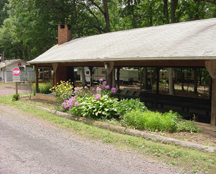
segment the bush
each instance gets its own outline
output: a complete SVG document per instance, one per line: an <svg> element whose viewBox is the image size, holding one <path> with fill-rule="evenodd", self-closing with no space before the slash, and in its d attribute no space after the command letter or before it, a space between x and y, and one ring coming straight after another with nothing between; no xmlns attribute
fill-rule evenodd
<svg viewBox="0 0 216 174"><path fill-rule="evenodd" d="M138 129L143 129L151 131L164 131L173 132L177 130L177 122L179 118L179 115L176 113L174 113L171 111L167 113L162 114L158 112L154 112L146 110L144 112L137 109L135 110L130 111L132 112L126 112L128 113L124 114L122 124L127 126L131 126Z"/></svg>
<svg viewBox="0 0 216 174"><path fill-rule="evenodd" d="M104 95L100 97L99 94L97 99L97 96L93 96L84 98L77 98L77 103L75 102L73 107L71 108L69 112L76 115L81 116L95 118L97 119L102 118L111 118L116 116L114 115L118 115L116 108L117 103L117 99L109 97L108 95Z"/></svg>
<svg viewBox="0 0 216 174"><path fill-rule="evenodd" d="M117 115L119 115L118 108L121 108L120 107L116 98L114 98L110 97L110 94L114 93L116 90L116 88L109 89L109 85L106 85L106 81L103 81L103 79L100 79L100 84L97 88L93 88L93 91L88 91L90 90L86 87L82 88L84 87L75 88L74 93L75 95L69 99L62 103L62 106L67 109L69 108L69 112L76 115L81 116L83 116L100 119L103 118L108 118L117 117Z"/></svg>
<svg viewBox="0 0 216 174"><path fill-rule="evenodd" d="M137 109L141 111L146 111L147 109L147 108L142 101L141 103L140 100L141 99L122 99L124 100L120 100L117 105L117 111L119 116L122 117L123 117L123 115L127 112L129 112L135 109Z"/></svg>
<svg viewBox="0 0 216 174"><path fill-rule="evenodd" d="M43 94L47 94L51 93L50 90L52 88L52 84L50 83L39 83L38 86L38 92ZM35 95L36 91L36 87L34 83L32 86L32 87L34 95Z"/></svg>
<svg viewBox="0 0 216 174"><path fill-rule="evenodd" d="M177 131L193 132L199 132L199 127L193 124L195 123L192 121L180 121L177 126Z"/></svg>
<svg viewBox="0 0 216 174"><path fill-rule="evenodd" d="M13 101L15 101L19 100L20 95L18 94L14 94L12 98Z"/></svg>
<svg viewBox="0 0 216 174"><path fill-rule="evenodd" d="M54 95L56 97L57 105L60 106L64 101L69 99L70 98L74 95L73 91L73 87L71 83L71 82L68 81L64 82L66 81L61 81L60 84L58 84L51 88L50 90Z"/></svg>

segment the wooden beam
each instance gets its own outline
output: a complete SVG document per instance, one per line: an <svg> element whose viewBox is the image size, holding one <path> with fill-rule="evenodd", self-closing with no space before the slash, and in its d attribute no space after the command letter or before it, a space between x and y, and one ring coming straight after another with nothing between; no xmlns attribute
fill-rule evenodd
<svg viewBox="0 0 216 174"><path fill-rule="evenodd" d="M131 59L130 61L111 61L115 63L115 67L155 67L159 66L164 67L205 67L205 60L135 60ZM66 62L62 63L62 62L57 63L59 67L60 66L69 66L80 67L87 66L100 67L104 67L104 61L89 61L87 62ZM55 63L39 63L41 64L36 64L40 67L52 67L52 64L57 64Z"/></svg>
<svg viewBox="0 0 216 174"><path fill-rule="evenodd" d="M211 97L211 124L212 126L216 126L216 61L206 61L205 64L206 68L211 76L212 78L212 85L211 90L212 88Z"/></svg>

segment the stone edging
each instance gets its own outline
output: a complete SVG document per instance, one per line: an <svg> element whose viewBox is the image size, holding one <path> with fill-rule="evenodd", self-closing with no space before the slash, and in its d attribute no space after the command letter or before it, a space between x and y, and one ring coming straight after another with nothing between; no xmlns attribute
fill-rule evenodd
<svg viewBox="0 0 216 174"><path fill-rule="evenodd" d="M196 149L212 153L216 153L216 148L208 146L206 146L190 142L188 142L171 138L165 137L162 136L149 133L140 131L138 130L130 129L120 126L110 124L98 121L96 121L89 119L85 117L80 117L70 114L58 111L52 110L39 106L33 106L39 109L42 109L50 113L57 115L61 117L67 118L72 120L81 121L86 123L90 123L104 129L108 129L112 131L118 132L124 134L132 135L145 138L145 139L154 140L167 144L173 144L179 146L187 147L192 149Z"/></svg>

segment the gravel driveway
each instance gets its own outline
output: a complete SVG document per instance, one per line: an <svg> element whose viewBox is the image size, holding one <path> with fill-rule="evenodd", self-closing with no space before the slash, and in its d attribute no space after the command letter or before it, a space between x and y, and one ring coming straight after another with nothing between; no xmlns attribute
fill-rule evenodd
<svg viewBox="0 0 216 174"><path fill-rule="evenodd" d="M172 174L181 173L181 171L166 165L154 162L132 153L119 150L110 145L104 144L100 142L94 141L77 136L63 129L57 127L33 115L27 114L17 109L8 106L0 105L0 174L42 174L40 173L48 174L94 174L144 174L152 174L157 173L166 174Z"/></svg>
<svg viewBox="0 0 216 174"><path fill-rule="evenodd" d="M15 94L16 92L15 87L15 83L6 83L0 82L0 96L2 95L6 95ZM30 93L29 85L28 84L24 84L18 83L18 93L21 94L26 93Z"/></svg>

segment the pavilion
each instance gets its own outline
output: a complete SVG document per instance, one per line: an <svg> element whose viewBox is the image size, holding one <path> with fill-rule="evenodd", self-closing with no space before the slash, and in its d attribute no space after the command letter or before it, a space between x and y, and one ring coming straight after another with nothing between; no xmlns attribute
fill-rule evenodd
<svg viewBox="0 0 216 174"><path fill-rule="evenodd" d="M108 83L113 84L113 68L126 67L199 67L206 68L211 76L212 80L211 111L211 125L216 126L216 18L192 21L141 28L113 32L85 37L70 40L71 36L71 29L69 25L58 25L58 44L54 46L36 58L28 62L36 67L36 73L37 75L38 68L45 67L52 67L54 71L53 81L53 85L62 80L73 79L73 68L87 66L90 68L90 74L93 67L106 67L110 82ZM38 77L36 76L36 89L38 92Z"/></svg>

